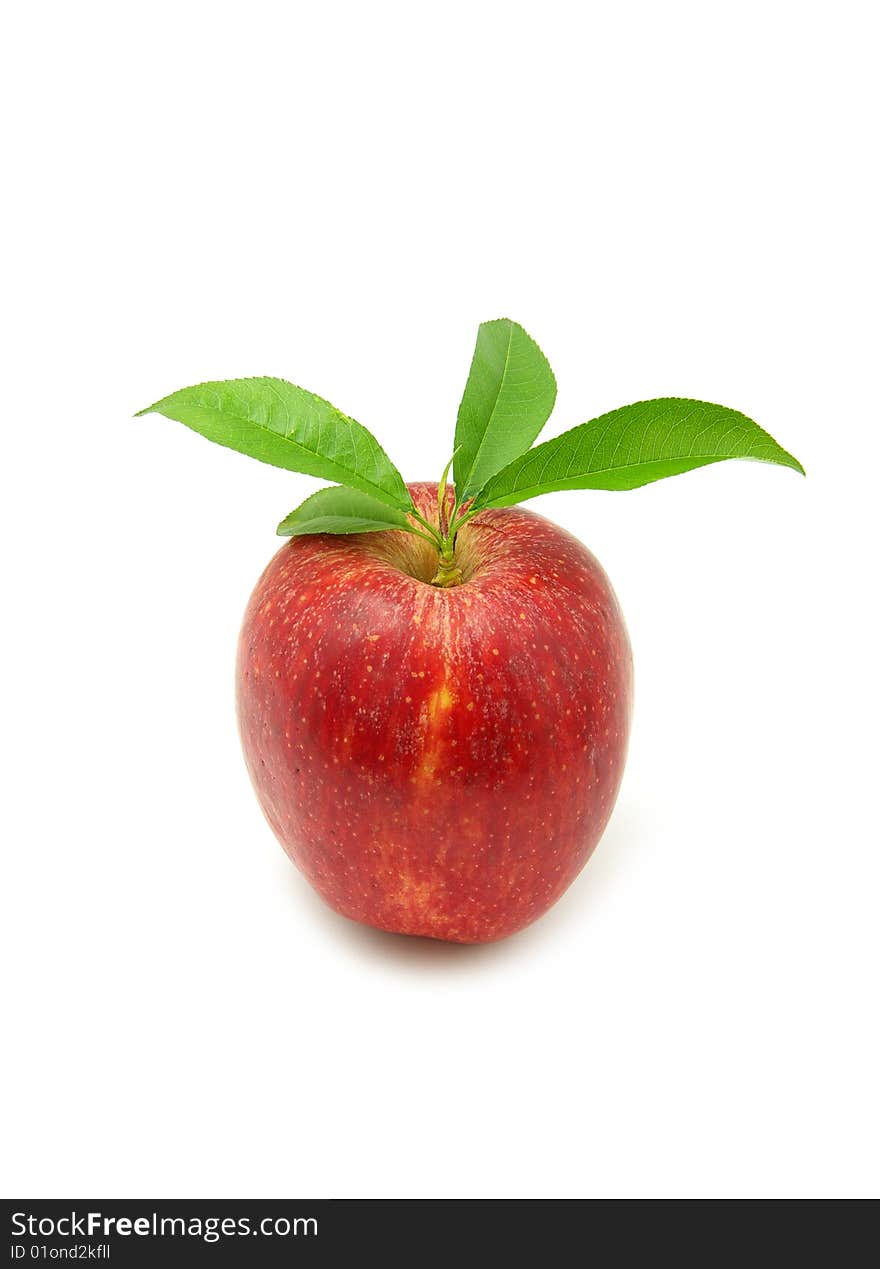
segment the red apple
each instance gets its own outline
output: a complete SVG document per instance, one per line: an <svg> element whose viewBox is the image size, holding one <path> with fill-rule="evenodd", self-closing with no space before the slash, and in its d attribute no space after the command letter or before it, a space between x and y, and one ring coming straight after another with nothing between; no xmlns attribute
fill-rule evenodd
<svg viewBox="0 0 880 1269"><path fill-rule="evenodd" d="M272 559L250 599L240 639L237 673L238 712L245 757L262 809L285 850L329 905L349 918L389 931L465 943L492 942L518 931L543 914L567 889L593 851L613 808L624 765L631 713L632 665L627 632L611 586L596 559L572 536L533 512L515 508L484 511L459 532L455 555L463 573L461 584L445 589L430 585L438 554L429 544L404 532L294 537ZM437 523L437 485L409 485L417 509Z"/></svg>

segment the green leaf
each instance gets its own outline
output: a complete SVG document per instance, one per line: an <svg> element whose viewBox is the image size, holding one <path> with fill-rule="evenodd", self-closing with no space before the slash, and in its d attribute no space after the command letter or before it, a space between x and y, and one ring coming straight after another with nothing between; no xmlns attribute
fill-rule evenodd
<svg viewBox="0 0 880 1269"><path fill-rule="evenodd" d="M210 440L276 466L355 487L390 506L405 509L413 505L402 477L371 432L323 399L284 380L262 377L205 383L180 390L139 412L140 416L154 411L184 424Z"/></svg>
<svg viewBox="0 0 880 1269"><path fill-rule="evenodd" d="M372 532L391 529L404 529L412 531L412 527L403 512L389 507L363 492L345 487L337 486L320 490L306 499L277 526L278 536L297 536L320 533L341 534Z"/></svg>
<svg viewBox="0 0 880 1269"><path fill-rule="evenodd" d="M481 324L470 370L458 414L455 436L455 482L459 499L472 496L497 472L531 445L550 415L556 398L556 382L547 360L537 345L518 324L508 319L499 319Z"/></svg>
<svg viewBox="0 0 880 1269"><path fill-rule="evenodd" d="M626 490L726 459L753 459L786 466L804 474L801 464L756 423L735 409L688 399L663 398L627 405L574 428L520 456L491 479L474 502L478 507L503 507L549 492L568 489Z"/></svg>

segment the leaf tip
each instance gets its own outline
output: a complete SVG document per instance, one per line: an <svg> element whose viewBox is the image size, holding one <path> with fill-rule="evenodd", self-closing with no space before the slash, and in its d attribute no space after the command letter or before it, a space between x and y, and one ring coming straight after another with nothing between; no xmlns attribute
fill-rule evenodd
<svg viewBox="0 0 880 1269"><path fill-rule="evenodd" d="M797 458L788 451L784 450L780 447L777 448L781 451L781 456L775 459L778 464L786 466L802 476L806 477L806 472L803 466Z"/></svg>
<svg viewBox="0 0 880 1269"><path fill-rule="evenodd" d="M151 413L164 414L165 412L163 408L170 398L165 397L136 412L133 416L135 418L141 417Z"/></svg>

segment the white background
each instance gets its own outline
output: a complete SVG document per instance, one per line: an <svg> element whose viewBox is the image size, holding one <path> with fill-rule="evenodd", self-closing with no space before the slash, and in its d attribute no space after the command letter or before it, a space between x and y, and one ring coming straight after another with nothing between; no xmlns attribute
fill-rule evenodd
<svg viewBox="0 0 880 1269"><path fill-rule="evenodd" d="M3 965L6 976L2 1189L18 1196L318 1196L865 1195L877 1192L877 533L877 91L871 3L733 3L199 4L20 4L7 20L1 81L5 124L3 519ZM616 814L591 864L549 916L509 942L476 950L379 936L326 910L287 861L260 815L240 758L231 700L234 647L244 602L275 545L274 524L316 484L212 446L175 423L131 413L170 390L207 378L276 373L323 394L376 431L408 478L436 478L445 460L478 321L506 314L541 342L561 385L548 435L630 400L673 393L720 401L751 413L804 462L809 478L758 464L724 464L628 494L556 494L535 505L592 547L610 573L630 623L638 691L631 757Z"/></svg>

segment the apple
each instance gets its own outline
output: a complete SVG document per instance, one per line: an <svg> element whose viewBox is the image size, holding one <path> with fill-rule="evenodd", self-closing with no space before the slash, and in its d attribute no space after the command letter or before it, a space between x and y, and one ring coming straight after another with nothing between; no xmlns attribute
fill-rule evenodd
<svg viewBox="0 0 880 1269"><path fill-rule="evenodd" d="M728 459L758 460L804 473L800 462L751 418L728 407L681 396L636 401L534 444L554 408L557 381L542 350L519 324L503 318L481 323L455 426L454 450L438 484L408 484L372 432L323 398L286 380L266 377L204 382L172 393L143 410L177 420L208 439L260 461L333 482L308 496L278 524L277 533L292 540L270 561L247 608L237 654L237 710L246 763L262 809L285 850L325 900L342 915L383 930L463 943L503 939L539 918L563 893L589 858L612 812L623 772L631 717L632 663L626 628L610 584L595 558L570 535L518 504L565 489L625 491Z"/></svg>
<svg viewBox="0 0 880 1269"><path fill-rule="evenodd" d="M457 544L461 583L447 589L429 584L438 559L430 545L400 530L348 536L313 535L294 538L277 553L260 579L246 610L237 658L237 709L245 759L260 805L284 849L325 901L342 915L383 930L464 943L483 943L505 938L540 917L566 890L591 855L612 812L624 769L632 702L632 658L624 621L608 579L591 553L567 532L526 509L487 510L461 529ZM409 484L414 504L425 518L437 517L438 485Z"/></svg>

